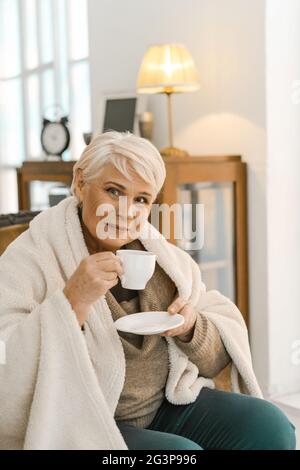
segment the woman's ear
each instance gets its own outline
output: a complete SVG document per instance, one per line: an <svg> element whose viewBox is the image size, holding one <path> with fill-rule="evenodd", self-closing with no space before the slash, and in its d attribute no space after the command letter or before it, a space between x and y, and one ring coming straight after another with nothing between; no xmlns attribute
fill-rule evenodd
<svg viewBox="0 0 300 470"><path fill-rule="evenodd" d="M76 196L80 199L82 200L82 195L84 184L83 173L81 168L78 168L76 172L75 179L75 188Z"/></svg>

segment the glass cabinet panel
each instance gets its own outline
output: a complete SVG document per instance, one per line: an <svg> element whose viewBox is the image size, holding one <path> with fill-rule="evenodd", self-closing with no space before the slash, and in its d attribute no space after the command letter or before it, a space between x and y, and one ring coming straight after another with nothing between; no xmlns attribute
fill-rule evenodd
<svg viewBox="0 0 300 470"><path fill-rule="evenodd" d="M63 199L67 197L71 194L69 187L61 183L49 181L40 181L36 180L30 182L29 190L30 194L30 209L34 211L40 210L44 210L55 205Z"/></svg>
<svg viewBox="0 0 300 470"><path fill-rule="evenodd" d="M236 302L235 281L235 242L234 219L234 188L233 183L198 182L200 183L192 183L182 184L177 187L177 201L182 204L184 225L191 227L190 234L196 234L193 238L186 236L180 240L176 240L176 244L188 252L199 265L202 273L202 279L208 290L216 289L233 301ZM199 218L200 211L196 209L198 204L202 205L203 217ZM195 247L195 236L202 241L201 246Z"/></svg>

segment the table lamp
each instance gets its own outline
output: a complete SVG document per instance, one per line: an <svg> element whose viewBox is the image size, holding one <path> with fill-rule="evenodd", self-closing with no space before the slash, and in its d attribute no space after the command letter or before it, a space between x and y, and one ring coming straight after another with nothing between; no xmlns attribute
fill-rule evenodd
<svg viewBox="0 0 300 470"><path fill-rule="evenodd" d="M178 44L167 44L163 45L153 45L148 48L143 58L140 68L137 81L137 93L163 93L167 94L168 112L169 146L160 150L161 155L166 156L189 156L186 151L174 147L173 142L172 103L172 94L175 93L196 91L199 87L196 68L193 59L185 46Z"/></svg>

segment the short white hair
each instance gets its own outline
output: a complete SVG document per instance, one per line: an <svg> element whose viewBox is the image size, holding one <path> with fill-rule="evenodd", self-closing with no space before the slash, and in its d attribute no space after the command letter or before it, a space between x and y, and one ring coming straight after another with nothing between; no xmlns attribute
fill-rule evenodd
<svg viewBox="0 0 300 470"><path fill-rule="evenodd" d="M123 175L129 179L131 178L127 168L127 163L130 163L132 167L142 179L151 184L154 189L156 197L162 187L166 176L166 170L164 162L158 150L149 140L135 135L129 132L110 131L94 135L90 143L84 150L73 168L73 180L71 186L71 191L73 195L77 197L75 186L75 176L78 169L82 170L83 181L88 182L98 177L106 164L112 163Z"/></svg>

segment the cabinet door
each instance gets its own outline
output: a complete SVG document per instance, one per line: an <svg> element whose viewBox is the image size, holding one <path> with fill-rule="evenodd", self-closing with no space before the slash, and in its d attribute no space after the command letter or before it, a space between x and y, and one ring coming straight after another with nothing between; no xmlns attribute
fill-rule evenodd
<svg viewBox="0 0 300 470"><path fill-rule="evenodd" d="M70 189L67 185L54 181L42 181L37 180L29 182L29 192L30 210L44 210L57 204L63 199L67 197L71 194Z"/></svg>
<svg viewBox="0 0 300 470"><path fill-rule="evenodd" d="M176 244L181 248L187 251L200 266L203 281L208 289L216 289L236 303L235 242L234 217L234 186L232 182L221 183L211 182L181 184L177 186L177 200L182 206L182 212L184 232L182 239L176 239Z"/></svg>

